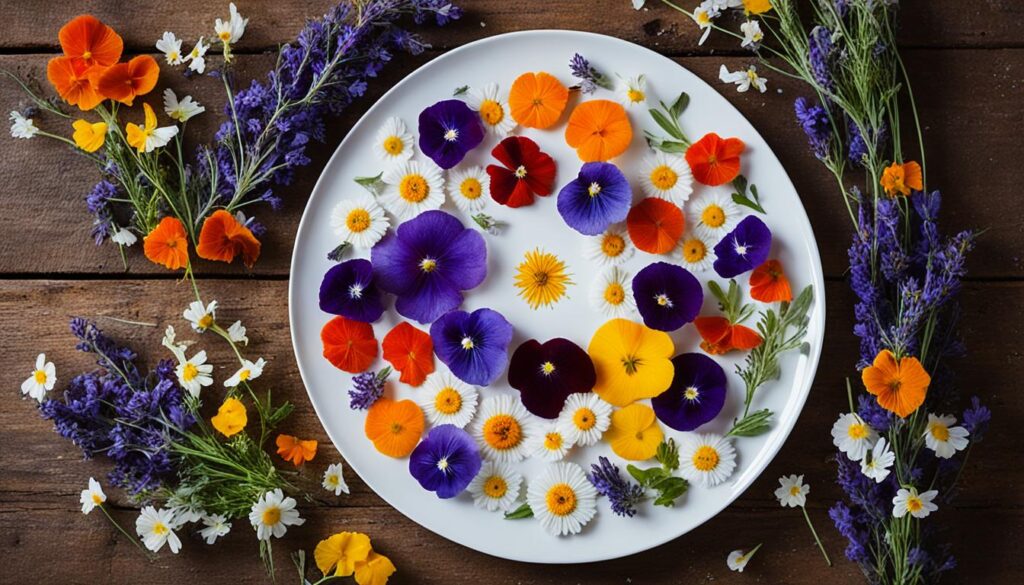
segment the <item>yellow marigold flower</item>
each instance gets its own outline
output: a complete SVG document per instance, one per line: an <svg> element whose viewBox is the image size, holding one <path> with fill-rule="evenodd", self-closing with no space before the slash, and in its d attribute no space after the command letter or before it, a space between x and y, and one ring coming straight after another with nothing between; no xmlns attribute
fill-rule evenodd
<svg viewBox="0 0 1024 585"><path fill-rule="evenodd" d="M538 248L526 253L524 261L517 266L517 273L515 279L515 285L519 290L519 296L525 299L532 309L552 305L561 299L565 294L567 285L574 284L566 270L566 264L553 254L545 252Z"/></svg>
<svg viewBox="0 0 1024 585"><path fill-rule="evenodd" d="M639 402L613 412L609 429L605 433L604 438L618 456L628 460L643 461L655 456L658 446L663 441L663 432L657 422L654 409Z"/></svg>
<svg viewBox="0 0 1024 585"><path fill-rule="evenodd" d="M91 123L83 119L75 120L72 125L74 129L73 138L76 145L83 150L90 153L94 152L103 146L108 126L103 122Z"/></svg>
<svg viewBox="0 0 1024 585"><path fill-rule="evenodd" d="M369 557L371 553L371 543L369 538L366 534L351 532L340 532L320 541L314 551L314 556L317 566L325 576L334 569L334 576L344 577L352 575L358 563L369 562Z"/></svg>
<svg viewBox="0 0 1024 585"><path fill-rule="evenodd" d="M670 360L674 352L674 345L668 334L625 319L612 319L600 327L591 339L588 352L593 361L596 373L594 392L607 402L617 406L625 406L640 399L654 397L665 391L671 383L674 375L674 368Z"/></svg>
<svg viewBox="0 0 1024 585"><path fill-rule="evenodd" d="M396 568L392 562L387 557L371 551L365 562L357 563L355 567L355 579L358 585L385 585L391 575L396 572Z"/></svg>
<svg viewBox="0 0 1024 585"><path fill-rule="evenodd" d="M916 162L911 161L901 164L895 162L884 170L880 182L886 192L890 197L901 196L909 196L913 190L918 191L923 191L923 180L922 167Z"/></svg>
<svg viewBox="0 0 1024 585"><path fill-rule="evenodd" d="M743 4L746 12L750 14L754 14L758 15L767 12L773 8L770 0L743 0Z"/></svg>
<svg viewBox="0 0 1024 585"><path fill-rule="evenodd" d="M227 398L219 408L217 414L211 418L211 422L215 429L227 437L231 437L244 429L247 423L247 415L245 406L241 401L235 398Z"/></svg>

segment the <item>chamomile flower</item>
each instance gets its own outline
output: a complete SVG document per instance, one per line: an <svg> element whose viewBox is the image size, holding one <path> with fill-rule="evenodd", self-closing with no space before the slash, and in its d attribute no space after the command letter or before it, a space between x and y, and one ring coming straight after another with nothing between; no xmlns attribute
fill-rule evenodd
<svg viewBox="0 0 1024 585"><path fill-rule="evenodd" d="M684 159L680 156L658 151L644 159L642 167L641 187L645 195L664 199L680 207L687 201L693 190L693 177L689 166Z"/></svg>
<svg viewBox="0 0 1024 585"><path fill-rule="evenodd" d="M215 312L217 305L217 301L215 300L204 306L202 302L197 300L190 303L189 307L183 312L183 318L190 322L194 330L201 333L206 331L210 327L215 324Z"/></svg>
<svg viewBox="0 0 1024 585"><path fill-rule="evenodd" d="M767 81L765 78L758 76L756 65L750 65L747 69L730 72L723 63L720 68L719 75L720 82L728 83L732 83L737 85L737 92L743 93L748 91L752 87L759 91L760 93L764 93L767 89L766 85Z"/></svg>
<svg viewBox="0 0 1024 585"><path fill-rule="evenodd" d="M288 526L298 526L304 524L305 520L300 517L296 509L297 501L291 497L285 497L282 490L278 489L264 493L252 507L249 515L249 519L260 540L270 540L271 536L279 538L283 537L287 531Z"/></svg>
<svg viewBox="0 0 1024 585"><path fill-rule="evenodd" d="M580 466L569 462L559 462L551 465L529 483L527 494L527 501L535 516L547 532L557 536L577 534L595 516L597 492Z"/></svg>
<svg viewBox="0 0 1024 585"><path fill-rule="evenodd" d="M127 228L120 227L109 237L112 242L121 246L129 247L136 243L138 240L137 236Z"/></svg>
<svg viewBox="0 0 1024 585"><path fill-rule="evenodd" d="M334 493L335 496L340 496L341 493L350 494L349 488L343 477L343 468L341 463L332 463L325 471L322 482L323 488Z"/></svg>
<svg viewBox="0 0 1024 585"><path fill-rule="evenodd" d="M174 33L165 31L160 39L155 44L156 49L164 54L167 64L174 66L181 64L183 61L181 50L182 40L176 38Z"/></svg>
<svg viewBox="0 0 1024 585"><path fill-rule="evenodd" d="M408 130L404 121L397 117L389 117L378 130L373 143L374 152L378 159L387 164L398 164L410 160L414 154L414 137Z"/></svg>
<svg viewBox="0 0 1024 585"><path fill-rule="evenodd" d="M698 45L702 45L706 40L710 34L713 22L721 13L713 0L704 0L701 4L696 7L693 12L692 17L702 31L704 31L699 40Z"/></svg>
<svg viewBox="0 0 1024 585"><path fill-rule="evenodd" d="M617 266L612 266L606 268L597 275L590 289L590 303L593 308L609 318L625 317L631 314L637 309L633 297L630 274Z"/></svg>
<svg viewBox="0 0 1024 585"><path fill-rule="evenodd" d="M905 488L899 489L896 496L892 499L893 507L893 516L896 518L903 518L908 512L912 517L920 519L927 517L930 513L937 510L938 506L932 502L938 494L938 490L930 490L919 494L915 487Z"/></svg>
<svg viewBox="0 0 1024 585"><path fill-rule="evenodd" d="M522 460L528 453L529 438L533 436L535 424L531 416L519 400L510 395L504 394L485 398L480 405L480 414L473 426L472 433L481 447L481 453L487 459L499 462L516 462Z"/></svg>
<svg viewBox="0 0 1024 585"><path fill-rule="evenodd" d="M840 416L833 426L831 431L834 445L841 451L847 454L850 459L856 461L862 461L877 439L877 433L857 415L852 413L848 413Z"/></svg>
<svg viewBox="0 0 1024 585"><path fill-rule="evenodd" d="M257 378L261 375L266 363L263 358L258 358L256 362L248 360L243 360L240 368L229 378L224 382L224 386L229 388L238 386L243 382L251 381Z"/></svg>
<svg viewBox="0 0 1024 585"><path fill-rule="evenodd" d="M246 327L242 325L241 321L236 321L227 329L227 333L230 340L235 343L240 343L247 346L249 341L246 335Z"/></svg>
<svg viewBox="0 0 1024 585"><path fill-rule="evenodd" d="M199 532L200 536L204 538L207 544L213 545L217 539L228 534L231 528L231 524L224 515L215 514L213 515L203 515L202 520L204 527Z"/></svg>
<svg viewBox="0 0 1024 585"><path fill-rule="evenodd" d="M703 195L689 204L692 209L692 215L696 222L696 231L700 232L709 242L717 243L736 226L740 217L740 211L737 205L728 197L716 192L703 193Z"/></svg>
<svg viewBox="0 0 1024 585"><path fill-rule="evenodd" d="M631 241L623 224L613 224L606 229L604 233L585 239L585 248L584 252L587 258L595 261L601 266L615 266L620 265L632 258L635 253L635 248Z"/></svg>
<svg viewBox="0 0 1024 585"><path fill-rule="evenodd" d="M646 80L645 75L641 74L627 78L620 78L616 88L616 94L618 99L622 105L627 107L644 105L646 98Z"/></svg>
<svg viewBox="0 0 1024 585"><path fill-rule="evenodd" d="M233 2L229 4L229 17L227 21L223 21L219 18L216 19L214 29L218 38L226 47L239 41L243 35L248 22L248 18L242 18Z"/></svg>
<svg viewBox="0 0 1024 585"><path fill-rule="evenodd" d="M206 363L207 357L205 350L201 350L192 357L180 363L175 370L180 385L194 397L198 397L202 388L213 384L212 374L214 365Z"/></svg>
<svg viewBox="0 0 1024 585"><path fill-rule="evenodd" d="M25 117L19 111L11 111L9 115L11 122L10 132L13 138L29 139L34 137L41 131L34 123L34 119Z"/></svg>
<svg viewBox="0 0 1024 585"><path fill-rule="evenodd" d="M95 507L102 505L107 499L100 483L90 476L88 484L88 488L82 491L80 495L80 501L83 514L90 514Z"/></svg>
<svg viewBox="0 0 1024 585"><path fill-rule="evenodd" d="M510 134L517 124L510 114L508 103L500 98L498 84L491 82L479 88L470 88L466 95L466 103L471 109L479 113L486 131L503 138Z"/></svg>
<svg viewBox="0 0 1024 585"><path fill-rule="evenodd" d="M426 393L419 404L430 423L436 426L448 424L463 428L471 421L477 409L478 395L477 390L446 372L436 372L427 379L425 387Z"/></svg>
<svg viewBox="0 0 1024 585"><path fill-rule="evenodd" d="M810 486L804 484L802 475L790 475L779 478L780 487L775 490L774 494L779 501L781 506L786 507L803 507L806 503L806 497L809 492Z"/></svg>
<svg viewBox="0 0 1024 585"><path fill-rule="evenodd" d="M963 426L954 426L958 420L950 415L937 416L929 413L927 426L924 436L926 446L933 451L938 458L949 459L958 451L965 449L969 442L968 438L969 432Z"/></svg>
<svg viewBox="0 0 1024 585"><path fill-rule="evenodd" d="M712 267L717 257L714 252L714 245L706 235L697 229L690 231L684 235L674 252L674 256L679 258L682 262L683 266L692 272L702 272Z"/></svg>
<svg viewBox="0 0 1024 585"><path fill-rule="evenodd" d="M205 60L205 55L211 45L204 43L203 37L200 37L191 51L186 55L185 59L189 64L188 69L199 74L204 74L206 65Z"/></svg>
<svg viewBox="0 0 1024 585"><path fill-rule="evenodd" d="M740 46L744 48L756 49L765 36L757 20L750 20L740 25L740 30L743 35L743 39Z"/></svg>
<svg viewBox="0 0 1024 585"><path fill-rule="evenodd" d="M895 456L884 437L880 437L872 448L869 454L861 462L861 470L864 475L880 483L886 479L890 473L890 469L895 461Z"/></svg>
<svg viewBox="0 0 1024 585"><path fill-rule="evenodd" d="M521 475L509 464L490 461L484 461L480 470L471 482L467 485L467 490L472 497L476 506L489 511L508 511L512 509L518 499L523 479Z"/></svg>
<svg viewBox="0 0 1024 585"><path fill-rule="evenodd" d="M528 447L528 451L532 454L536 455L547 461L559 461L565 457L573 443L566 438L556 425L549 425L546 429L531 438Z"/></svg>
<svg viewBox="0 0 1024 585"><path fill-rule="evenodd" d="M145 506L136 520L136 531L146 548L153 552L157 552L167 543L172 553L177 554L181 547L181 541L173 530L174 524L172 511L165 509L157 509L152 506Z"/></svg>
<svg viewBox="0 0 1024 585"><path fill-rule="evenodd" d="M730 477L736 466L736 453L734 447L727 438L713 434L696 434L688 433L680 441L679 451L680 463L680 474L687 480L705 487L713 487L722 483Z"/></svg>
<svg viewBox="0 0 1024 585"><path fill-rule="evenodd" d="M755 548L748 552L741 550L732 551L727 558L727 565L730 570L742 573L749 561L756 553L762 545L758 544Z"/></svg>
<svg viewBox="0 0 1024 585"><path fill-rule="evenodd" d="M164 106L165 111L169 117L181 123L185 122L191 118L205 111L205 107L193 100L192 96L187 96L183 99L179 101L176 95L172 89L166 88L163 95Z"/></svg>
<svg viewBox="0 0 1024 585"><path fill-rule="evenodd" d="M610 425L612 408L610 404L601 399L596 393L574 393L569 395L557 420L557 427L569 443L585 446L596 444Z"/></svg>
<svg viewBox="0 0 1024 585"><path fill-rule="evenodd" d="M53 363L46 361L45 353L40 353L37 357L34 369L32 373L21 385L21 391L23 395L27 395L41 403L44 400L46 393L53 389L57 380L55 367Z"/></svg>
<svg viewBox="0 0 1024 585"><path fill-rule="evenodd" d="M384 210L370 194L360 192L344 199L336 205L332 211L330 222L333 231L341 241L349 243L357 248L368 249L374 246L385 234L390 224Z"/></svg>
<svg viewBox="0 0 1024 585"><path fill-rule="evenodd" d="M423 212L440 208L444 201L444 180L439 169L435 166L417 161L407 161L394 166L383 173L382 179L386 187L380 198L385 208L401 220L411 219Z"/></svg>
<svg viewBox="0 0 1024 585"><path fill-rule="evenodd" d="M485 195L489 193L490 177L482 167L474 166L450 171L446 184L449 198L453 201L460 210L466 213L478 213L483 210L486 199Z"/></svg>

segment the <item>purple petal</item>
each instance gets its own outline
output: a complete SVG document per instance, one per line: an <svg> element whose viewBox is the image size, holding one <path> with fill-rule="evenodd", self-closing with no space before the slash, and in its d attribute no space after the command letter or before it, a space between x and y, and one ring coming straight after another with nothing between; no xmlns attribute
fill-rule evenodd
<svg viewBox="0 0 1024 585"><path fill-rule="evenodd" d="M426 324L434 321L442 315L459 307L463 300L463 295L445 279L437 274L421 274L412 288L406 294L396 297L395 310L404 317L415 320L422 324Z"/></svg>
<svg viewBox="0 0 1024 585"><path fill-rule="evenodd" d="M583 165L577 178L565 186L559 193L557 200L557 208L567 225L584 235L596 235L605 231L609 224L625 220L629 212L632 196L628 181L619 169L610 163L600 162L591 162Z"/></svg>
<svg viewBox="0 0 1024 585"><path fill-rule="evenodd" d="M471 314L464 311L452 311L438 318L431 327L430 332L437 357L446 364L455 376L467 383L482 386L490 385L504 371L508 358L508 348L513 332L512 325L499 313L490 309L479 309Z"/></svg>
<svg viewBox="0 0 1024 585"><path fill-rule="evenodd" d="M380 318L384 310L380 292L374 281L372 264L364 259L352 259L335 266L327 271L320 287L319 300L321 311L364 322L373 322Z"/></svg>
<svg viewBox="0 0 1024 585"><path fill-rule="evenodd" d="M659 420L677 431L692 431L715 418L723 408L726 396L726 376L724 370L710 357L696 353L677 355L672 361L675 371L672 383L666 391L651 399L652 406Z"/></svg>
<svg viewBox="0 0 1024 585"><path fill-rule="evenodd" d="M698 314L703 302L703 291L699 281L687 270L679 266L662 262L649 264L634 277L632 284L635 302L645 324L649 327L663 331L673 331L694 320Z"/></svg>
<svg viewBox="0 0 1024 585"><path fill-rule="evenodd" d="M716 245L714 250L717 258L714 264L715 271L723 278L731 278L751 270L765 262L769 256L772 239L771 232L764 222L755 216L749 216L744 219Z"/></svg>
<svg viewBox="0 0 1024 585"><path fill-rule="evenodd" d="M509 385L520 391L522 401L527 410L538 416L549 419L557 418L569 394L591 391L596 381L596 373L589 355L581 348L567 339L556 338L541 344L535 340L528 340L518 347L510 360L508 377ZM545 364L550 364L550 368L545 369Z"/></svg>
<svg viewBox="0 0 1024 585"><path fill-rule="evenodd" d="M410 457L409 467L411 475L419 482L424 489L435 492L439 498L445 499L454 497L463 491L480 470L482 463L476 444L467 432L450 424L434 427L416 447Z"/></svg>
<svg viewBox="0 0 1024 585"><path fill-rule="evenodd" d="M445 100L436 103L422 111L419 117L419 143L421 151L443 169L449 169L459 164L468 152L480 144L484 136L484 129L479 116L460 100Z"/></svg>
<svg viewBox="0 0 1024 585"><path fill-rule="evenodd" d="M455 287L461 290L473 289L485 280L487 272L487 253L485 240L479 232L469 229L464 229L462 233L447 243L447 249L439 262L439 270L451 283Z"/></svg>
<svg viewBox="0 0 1024 585"><path fill-rule="evenodd" d="M392 294L401 295L408 291L415 283L416 277L419 270L419 260L413 247L409 246L395 234L388 234L375 246L371 250L371 262L373 266L377 284L383 290Z"/></svg>

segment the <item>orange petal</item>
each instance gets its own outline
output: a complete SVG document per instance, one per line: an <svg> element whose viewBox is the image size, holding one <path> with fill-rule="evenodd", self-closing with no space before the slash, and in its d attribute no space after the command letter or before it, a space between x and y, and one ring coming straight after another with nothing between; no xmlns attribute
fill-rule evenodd
<svg viewBox="0 0 1024 585"><path fill-rule="evenodd" d="M737 324L732 326L730 340L733 348L743 350L748 350L760 346L763 341L762 337L754 330L748 327Z"/></svg>
<svg viewBox="0 0 1024 585"><path fill-rule="evenodd" d="M144 239L144 253L149 260L172 270L183 268L188 265L188 240L183 224L175 217L165 217Z"/></svg>
<svg viewBox="0 0 1024 585"><path fill-rule="evenodd" d="M631 209L627 217L627 229L632 241L640 250L654 254L664 254L674 249L685 228L685 219L680 208L663 199L650 197L642 200Z"/></svg>
<svg viewBox="0 0 1024 585"><path fill-rule="evenodd" d="M628 147L632 139L632 129L624 109L620 104L607 100L591 100L578 105L571 114L565 133L565 138L568 145L576 149L580 159L585 162L606 161L623 153Z"/></svg>
<svg viewBox="0 0 1024 585"><path fill-rule="evenodd" d="M434 371L433 349L431 338L428 334L406 322L402 322L395 326L384 338L382 342L383 356L401 374L400 381L415 387L421 385L429 374Z"/></svg>
<svg viewBox="0 0 1024 585"><path fill-rule="evenodd" d="M360 373L368 369L377 355L377 342L374 336L372 326L368 324L336 316L326 323L321 332L321 337L324 357L336 367L350 373Z"/></svg>

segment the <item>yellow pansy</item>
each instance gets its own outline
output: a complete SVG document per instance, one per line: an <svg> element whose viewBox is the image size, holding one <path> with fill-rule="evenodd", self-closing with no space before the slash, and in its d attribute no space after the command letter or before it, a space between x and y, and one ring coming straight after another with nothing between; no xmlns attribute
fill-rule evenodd
<svg viewBox="0 0 1024 585"><path fill-rule="evenodd" d="M235 398L227 398L219 408L217 414L211 418L211 422L215 429L227 437L231 437L244 429L247 423L247 415L245 406L241 401Z"/></svg>
<svg viewBox="0 0 1024 585"><path fill-rule="evenodd" d="M385 585L391 575L396 572L396 568L392 562L387 557L371 551L365 562L357 563L355 567L355 579L358 585Z"/></svg>
<svg viewBox="0 0 1024 585"><path fill-rule="evenodd" d="M663 432L657 423L655 412L651 407L637 403L613 412L610 425L604 436L604 440L608 442L615 453L624 459L636 461L643 461L655 456L658 446L663 441Z"/></svg>
<svg viewBox="0 0 1024 585"><path fill-rule="evenodd" d="M314 551L315 563L325 576L334 568L334 575L343 577L352 575L358 563L368 562L371 554L371 545L369 537L365 534L352 532L340 532L320 541Z"/></svg>
<svg viewBox="0 0 1024 585"><path fill-rule="evenodd" d="M90 153L94 152L103 146L108 126L103 122L91 123L84 119L80 119L73 122L72 126L74 127L73 139L76 145L83 150Z"/></svg>
<svg viewBox="0 0 1024 585"><path fill-rule="evenodd" d="M147 103L143 103L145 121L143 127L133 123L126 124L126 139L129 145L137 149L140 153L152 151L167 144L178 132L178 128L174 126L166 127L157 127L157 117L152 107Z"/></svg>
<svg viewBox="0 0 1024 585"><path fill-rule="evenodd" d="M668 334L625 319L612 319L600 327L591 339L588 352L593 361L597 380L593 390L604 400L616 406L625 406L637 400L657 396L666 390L672 381L675 370L670 360L674 352L674 345Z"/></svg>
<svg viewBox="0 0 1024 585"><path fill-rule="evenodd" d="M744 7L747 13L758 15L767 12L773 8L770 0L743 0Z"/></svg>

